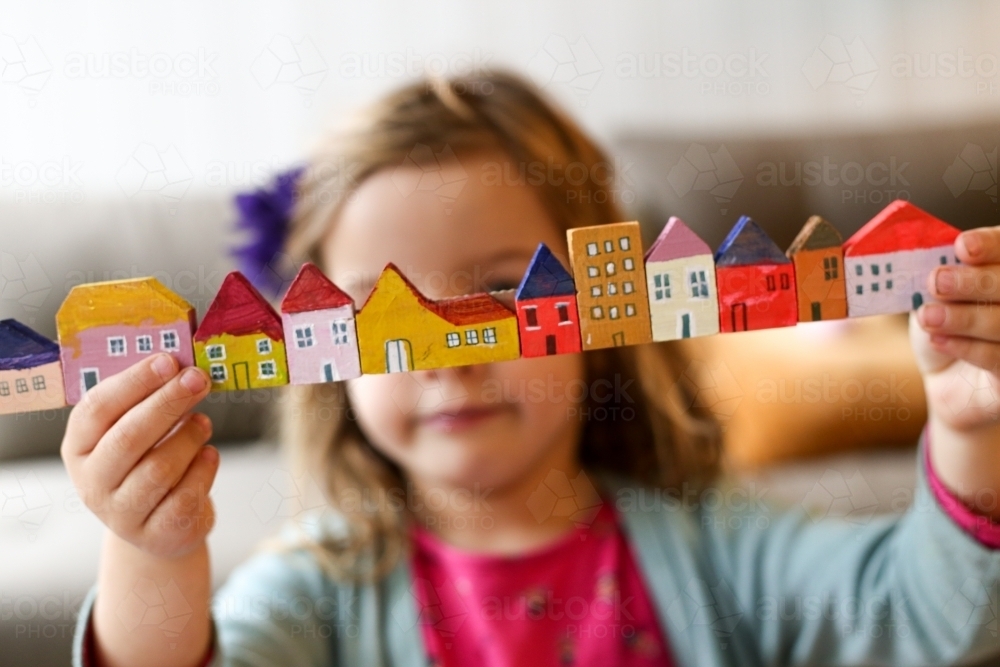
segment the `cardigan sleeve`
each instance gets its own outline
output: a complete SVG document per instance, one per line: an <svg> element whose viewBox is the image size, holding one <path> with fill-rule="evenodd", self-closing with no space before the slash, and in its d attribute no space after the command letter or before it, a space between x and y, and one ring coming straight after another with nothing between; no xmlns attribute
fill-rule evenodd
<svg viewBox="0 0 1000 667"><path fill-rule="evenodd" d="M333 664L333 655L337 637L353 631L352 610L335 588L325 585L325 577L312 557L304 549L285 552L261 552L235 570L213 598L213 644L204 664L210 667L268 667L293 664L305 667L328 667ZM85 598L77 622L74 638L72 663L74 667L92 667L91 618L97 591L95 586Z"/></svg>
<svg viewBox="0 0 1000 667"><path fill-rule="evenodd" d="M870 488L859 474L841 480L837 502L844 503L845 519L808 515L803 511L775 512L757 507L708 511L703 519L706 554L718 576L730 583L763 664L899 664L949 663L999 654L997 594L1000 583L1000 550L990 549L956 523L930 489L925 463L926 440L920 439L917 483L911 506L902 516L876 517L863 511Z"/></svg>

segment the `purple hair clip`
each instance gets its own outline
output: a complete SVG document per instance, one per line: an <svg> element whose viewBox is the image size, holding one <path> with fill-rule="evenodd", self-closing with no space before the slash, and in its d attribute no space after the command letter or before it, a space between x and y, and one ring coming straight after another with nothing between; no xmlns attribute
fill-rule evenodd
<svg viewBox="0 0 1000 667"><path fill-rule="evenodd" d="M238 212L237 229L250 231L251 237L246 244L232 249L231 254L238 259L240 270L256 288L271 296L277 296L284 282L272 262L283 247L289 230L289 225L295 202L297 182L304 171L304 167L296 167L276 175L270 183L251 192L236 195L235 202Z"/></svg>

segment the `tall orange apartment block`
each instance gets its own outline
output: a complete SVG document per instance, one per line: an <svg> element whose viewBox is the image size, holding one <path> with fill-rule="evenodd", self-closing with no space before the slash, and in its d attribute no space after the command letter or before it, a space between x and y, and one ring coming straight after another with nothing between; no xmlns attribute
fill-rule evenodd
<svg viewBox="0 0 1000 667"><path fill-rule="evenodd" d="M582 349L587 350L652 342L650 319L640 229L638 222L634 221L571 229L567 231L570 258L576 286Z"/></svg>

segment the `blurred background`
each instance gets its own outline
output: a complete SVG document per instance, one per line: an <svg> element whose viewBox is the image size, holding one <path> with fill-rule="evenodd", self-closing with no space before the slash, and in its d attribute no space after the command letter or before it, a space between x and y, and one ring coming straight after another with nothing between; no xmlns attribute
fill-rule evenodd
<svg viewBox="0 0 1000 667"><path fill-rule="evenodd" d="M240 239L232 229L232 194L264 184L273 173L301 160L323 129L377 96L429 72L446 76L504 68L525 74L603 143L619 173L615 195L651 241L670 215L680 215L714 247L741 213L751 215L785 248L810 214L822 214L847 237L892 199L906 198L960 228L998 224L997 149L1000 138L1000 4L987 2L578 1L574 2L178 2L156 5L99 1L0 4L0 318L13 317L54 338L54 313L73 284L153 274L204 312L233 262L226 250ZM905 320L897 317L719 337L693 344L688 378L700 388L697 398L723 418L734 471L778 495L856 520L907 506L913 475L912 450L877 447L882 444L912 445L924 418L922 393L905 340ZM0 664L66 665L76 606L94 580L101 528L76 497L57 456L67 410L0 418ZM261 406L274 396L256 392L207 400L219 443L227 444L215 496L221 520L212 537L217 581L243 559L258 539L304 509L308 481L294 477L275 451ZM881 405L840 399L813 405L794 388L807 378L826 378L844 388L878 381L896 388ZM185 613L152 598L150 619Z"/></svg>

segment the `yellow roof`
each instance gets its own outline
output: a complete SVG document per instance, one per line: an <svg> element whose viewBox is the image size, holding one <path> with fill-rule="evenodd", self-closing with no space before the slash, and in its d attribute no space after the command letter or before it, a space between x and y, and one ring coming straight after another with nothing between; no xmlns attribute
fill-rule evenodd
<svg viewBox="0 0 1000 667"><path fill-rule="evenodd" d="M72 288L56 314L56 323L61 345L76 347L76 334L92 327L113 325L142 326L165 324L182 320L188 321L193 306L153 277L144 277L78 285Z"/></svg>

